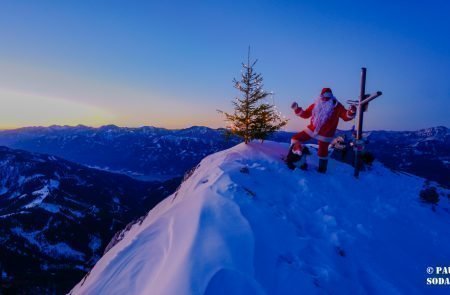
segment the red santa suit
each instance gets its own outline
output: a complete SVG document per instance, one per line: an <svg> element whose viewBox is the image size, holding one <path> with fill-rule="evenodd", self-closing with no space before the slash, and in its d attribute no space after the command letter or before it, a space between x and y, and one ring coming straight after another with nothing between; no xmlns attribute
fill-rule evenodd
<svg viewBox="0 0 450 295"><path fill-rule="evenodd" d="M294 144L298 142L302 143L312 138L317 139L319 144L318 155L320 159L326 159L328 156L328 147L333 138L338 125L339 119L343 119L345 121L351 121L355 116L356 110L352 108L348 110L340 103L337 100L332 94L331 89L325 87L322 91L321 95L317 101L304 110L296 105L293 108L296 115L305 119L311 118L310 123L307 128L293 136L291 140L291 144ZM328 103L325 115L321 112L317 110L316 104L320 104L321 103ZM326 101L325 102L319 101L325 97Z"/></svg>

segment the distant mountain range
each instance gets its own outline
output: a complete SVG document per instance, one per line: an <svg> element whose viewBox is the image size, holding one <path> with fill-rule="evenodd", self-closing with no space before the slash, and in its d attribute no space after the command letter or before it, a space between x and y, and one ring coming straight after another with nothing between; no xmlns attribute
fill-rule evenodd
<svg viewBox="0 0 450 295"><path fill-rule="evenodd" d="M225 137L223 129L215 129L195 126L187 129L173 130L152 127L126 128L111 125L95 128L80 125L74 127L66 126L32 127L10 130L0 131L0 145L32 151L55 155L88 166L126 174L139 179L166 179L176 176L180 176L199 163L201 159L210 154L236 145L240 140L234 137ZM445 127L435 127L414 131L369 131L365 133L368 142L367 149L375 154L376 158L390 168L418 175L446 186L450 185L450 130ZM270 139L275 141L288 142L294 133L290 132L277 132ZM338 134L347 134L347 138L351 138L350 131L339 131Z"/></svg>
<svg viewBox="0 0 450 295"><path fill-rule="evenodd" d="M236 138L225 138L222 130L216 130L204 127L195 127L179 130L171 130L153 127L131 128L121 128L113 125L109 125L98 128L93 128L80 125L74 127L64 126L34 127L3 131L0 132L0 145L59 156L74 162L101 169L127 174L134 177L147 180L158 179L166 179L182 175L197 164L205 156L232 146L239 142Z"/></svg>
<svg viewBox="0 0 450 295"><path fill-rule="evenodd" d="M89 168L52 156L0 147L0 294L3 287L5 292L25 294L62 294L89 270L103 254L104 249L116 232L124 228L126 224L141 216L172 192L179 185L180 179L163 182L142 182L125 176Z"/></svg>

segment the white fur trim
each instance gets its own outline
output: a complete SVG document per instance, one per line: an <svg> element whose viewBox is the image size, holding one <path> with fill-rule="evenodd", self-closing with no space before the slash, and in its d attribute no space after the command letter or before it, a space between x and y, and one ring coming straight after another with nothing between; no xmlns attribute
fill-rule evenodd
<svg viewBox="0 0 450 295"><path fill-rule="evenodd" d="M292 152L297 155L301 156L302 155L302 151L300 150L294 150L293 148Z"/></svg>
<svg viewBox="0 0 450 295"><path fill-rule="evenodd" d="M304 131L310 136L313 138L317 139L317 140L325 142L330 143L333 141L333 137L327 137L319 135L312 131L308 128L304 129Z"/></svg>

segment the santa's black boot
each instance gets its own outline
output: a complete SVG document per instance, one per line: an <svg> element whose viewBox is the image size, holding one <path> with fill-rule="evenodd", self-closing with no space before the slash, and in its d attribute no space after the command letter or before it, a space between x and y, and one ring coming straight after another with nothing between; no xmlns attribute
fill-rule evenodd
<svg viewBox="0 0 450 295"><path fill-rule="evenodd" d="M293 154L292 148L293 150L293 146L292 145L289 149L288 156L287 154L286 159L285 161L289 169L294 170L296 167L297 166L293 164L298 161L299 161L301 157L298 155L294 153Z"/></svg>
<svg viewBox="0 0 450 295"><path fill-rule="evenodd" d="M328 161L327 159L319 159L319 163L318 172L321 173L326 173L327 169L327 165Z"/></svg>
<svg viewBox="0 0 450 295"><path fill-rule="evenodd" d="M312 154L311 153L308 148L309 147L304 146L302 150L302 155L300 163L301 161L301 163L299 167L302 170L307 170L308 166L306 159L308 155Z"/></svg>

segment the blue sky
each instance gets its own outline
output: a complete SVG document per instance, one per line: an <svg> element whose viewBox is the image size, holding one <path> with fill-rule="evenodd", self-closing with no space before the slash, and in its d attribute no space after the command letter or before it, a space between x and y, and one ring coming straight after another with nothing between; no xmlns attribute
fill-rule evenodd
<svg viewBox="0 0 450 295"><path fill-rule="evenodd" d="M291 120L287 130L302 129L307 122L292 116L289 106L293 100L306 107L324 87L332 87L336 97L343 102L358 95L360 67L368 67L368 92L383 91L384 95L372 103L365 118L367 129L410 130L439 125L450 126L450 82L450 1L344 1L159 1L155 4L148 1L2 1L0 19L0 129L31 125L72 124L100 125L112 123L123 126L151 125L176 128L194 125L225 126L216 109L231 110L231 101L236 94L231 81L240 74L240 63L246 58L247 48L250 44L253 56L259 59L256 69L264 75L266 89L275 92L274 101L280 111ZM351 123L341 123L340 128L351 128Z"/></svg>

